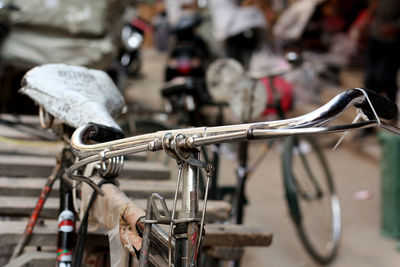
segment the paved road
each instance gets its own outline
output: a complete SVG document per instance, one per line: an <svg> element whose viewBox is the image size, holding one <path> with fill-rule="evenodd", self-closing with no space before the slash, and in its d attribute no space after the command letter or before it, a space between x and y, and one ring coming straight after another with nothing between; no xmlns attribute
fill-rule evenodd
<svg viewBox="0 0 400 267"><path fill-rule="evenodd" d="M344 266L377 267L384 267L398 266L400 259L400 253L396 249L397 243L390 239L384 238L380 233L380 174L379 167L356 157L343 147L335 152L326 151L330 165L333 170L335 179L342 205L343 219L343 237L338 257L331 266L340 267ZM272 246L268 248L249 248L244 258L245 266L272 266L276 267L293 266L317 266L306 254L297 238L294 228L290 222L285 202L280 169L280 159L278 153L272 152L264 159L260 167L249 180L247 191L250 203L247 208L245 224L252 225L264 225L274 233L274 240ZM356 200L353 196L358 190L367 190L372 194L372 198L365 200ZM234 163L225 161L224 177L233 175L228 171L227 166L233 167ZM258 147L253 146L252 151L257 150Z"/></svg>

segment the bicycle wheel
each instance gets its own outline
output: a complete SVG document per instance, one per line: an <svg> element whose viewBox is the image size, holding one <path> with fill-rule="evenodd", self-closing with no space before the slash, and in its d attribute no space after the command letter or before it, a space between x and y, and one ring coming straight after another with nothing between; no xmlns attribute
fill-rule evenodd
<svg viewBox="0 0 400 267"><path fill-rule="evenodd" d="M332 261L336 256L341 236L341 212L339 200L337 195L330 170L321 149L315 139L308 137L291 137L286 140L282 159L283 175L287 203L289 207L291 218L295 225L300 239L307 252L310 254L315 261L321 264L326 264Z"/></svg>

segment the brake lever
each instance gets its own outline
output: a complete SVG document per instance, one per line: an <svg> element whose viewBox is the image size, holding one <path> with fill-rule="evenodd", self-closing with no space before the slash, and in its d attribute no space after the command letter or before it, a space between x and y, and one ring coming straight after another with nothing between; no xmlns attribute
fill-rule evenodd
<svg viewBox="0 0 400 267"><path fill-rule="evenodd" d="M370 120L368 118L363 112L361 108L357 108L356 111L357 114L355 118L352 122L352 124L354 124L361 118L365 121L366 121ZM342 142L349 131L348 130L344 132L343 133L333 148L332 151L335 151Z"/></svg>
<svg viewBox="0 0 400 267"><path fill-rule="evenodd" d="M371 109L373 114L375 117L377 124L378 129L381 125L381 121L375 110L369 97L365 90L364 90L361 88L355 88L358 90L362 92ZM364 114L364 113L361 108L357 108L356 111L357 115L355 119L353 120L352 124L354 124L361 118L365 121L371 120ZM348 131L345 131L336 144L332 150L335 151L340 144L341 144L345 137L348 133Z"/></svg>

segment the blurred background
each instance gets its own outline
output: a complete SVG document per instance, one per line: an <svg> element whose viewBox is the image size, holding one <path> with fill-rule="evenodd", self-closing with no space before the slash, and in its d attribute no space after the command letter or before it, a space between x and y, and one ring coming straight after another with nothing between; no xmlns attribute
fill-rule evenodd
<svg viewBox="0 0 400 267"><path fill-rule="evenodd" d="M34 115L38 109L30 99L18 93L23 75L34 66L50 63L72 64L103 70L109 74L126 100L127 112L119 122L129 134L189 126L216 125L277 119L306 113L325 103L342 90L357 87L367 87L397 102L398 72L400 64L400 0L394 0L169 0L9 0L0 0L0 113ZM331 266L397 266L400 260L397 241L400 236L400 173L396 151L400 151L400 140L370 130L348 134L338 150L331 151L339 136L324 136L320 141L332 171L342 206L343 233L339 253ZM281 161L282 147L278 143L267 155L259 156L260 144L256 143L248 147L248 162L258 162L246 187L247 200L243 221L246 225L267 227L275 236L272 245L267 248L247 248L242 261L243 266L320 266L307 255L298 240L285 203L281 174ZM238 148L232 145L223 145L218 148L220 157L219 182L226 187L235 186ZM355 116L353 112L342 117L343 122L351 122Z"/></svg>

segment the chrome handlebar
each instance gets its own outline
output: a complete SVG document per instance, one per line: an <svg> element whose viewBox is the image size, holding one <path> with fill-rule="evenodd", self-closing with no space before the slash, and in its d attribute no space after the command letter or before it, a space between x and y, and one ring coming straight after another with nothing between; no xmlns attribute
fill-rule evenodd
<svg viewBox="0 0 400 267"><path fill-rule="evenodd" d="M282 120L212 127L201 127L169 130L125 138L108 142L87 145L85 141L90 134L91 129L90 125L82 126L75 131L71 139L71 147L73 152L80 160L68 169L67 173L71 173L75 170L89 163L97 161L104 161L109 158L141 152L174 149L178 148L183 149L189 149L204 145L256 139L264 139L296 135L317 134L329 133L369 127L381 127L400 135L400 129L383 122L381 122L365 90L358 88L344 91L336 96L326 104L312 112L295 118ZM376 118L362 122L348 125L343 125L326 127L322 127L339 116L351 106L361 106L368 102Z"/></svg>

